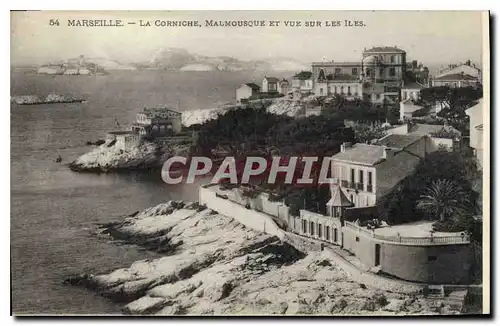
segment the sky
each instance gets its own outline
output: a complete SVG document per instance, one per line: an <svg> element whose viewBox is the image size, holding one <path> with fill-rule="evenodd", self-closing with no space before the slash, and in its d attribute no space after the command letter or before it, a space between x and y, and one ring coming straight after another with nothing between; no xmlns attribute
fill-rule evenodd
<svg viewBox="0 0 500 326"><path fill-rule="evenodd" d="M83 55L90 57L102 57L123 62L149 62L160 49L170 47L183 48L193 53L211 56L230 56L243 60L283 57L292 58L306 63L325 60L345 61L358 60L364 48L375 46L397 46L406 51L408 60L414 59L430 64L463 62L468 59L480 64L482 55L482 17L480 12L468 11L255 11L131 11L76 11L70 12L60 11L11 12L11 64L41 64ZM281 21L279 27L251 27L139 27L139 20L149 21L154 25L154 20L197 20L203 26L206 20L264 20L268 26L271 20ZM120 19L125 22L125 27L68 27L68 19ZM325 21L346 21L363 21L363 27L325 27ZM285 27L284 21L302 21L302 27ZM304 27L305 21L322 21L322 27ZM50 26L50 19L59 20L59 26ZM127 25L127 21L135 21L136 25Z"/></svg>

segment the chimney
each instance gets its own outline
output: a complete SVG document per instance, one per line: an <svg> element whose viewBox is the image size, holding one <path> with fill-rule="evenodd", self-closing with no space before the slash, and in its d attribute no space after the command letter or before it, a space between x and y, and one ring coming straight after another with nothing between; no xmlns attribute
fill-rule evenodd
<svg viewBox="0 0 500 326"><path fill-rule="evenodd" d="M353 145L349 142L345 142L341 144L341 152L345 152L347 148L349 148Z"/></svg>
<svg viewBox="0 0 500 326"><path fill-rule="evenodd" d="M390 154L391 149L386 146L383 146L383 153L382 157L383 159L387 159Z"/></svg>

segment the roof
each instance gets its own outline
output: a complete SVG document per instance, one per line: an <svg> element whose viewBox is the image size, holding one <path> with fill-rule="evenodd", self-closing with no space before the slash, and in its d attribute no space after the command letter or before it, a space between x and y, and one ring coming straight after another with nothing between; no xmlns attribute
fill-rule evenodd
<svg viewBox="0 0 500 326"><path fill-rule="evenodd" d="M439 133L445 129L447 130L454 131L459 134L459 131L454 128L451 126L440 125L420 124L416 124L410 127L412 128L408 131L413 135L415 135L422 136L429 135L437 133Z"/></svg>
<svg viewBox="0 0 500 326"><path fill-rule="evenodd" d="M382 47L373 47L370 49L364 51L364 53L384 53L388 52L395 53L406 53L405 51L396 47L389 47L386 46Z"/></svg>
<svg viewBox="0 0 500 326"><path fill-rule="evenodd" d="M403 89L421 89L425 88L425 86L416 82L411 82L407 84L406 84L401 88Z"/></svg>
<svg viewBox="0 0 500 326"><path fill-rule="evenodd" d="M269 82L278 82L279 80L278 78L274 77L265 77L263 78Z"/></svg>
<svg viewBox="0 0 500 326"><path fill-rule="evenodd" d="M384 149L382 146L366 144L362 143L357 143L351 147L347 147L344 152L338 153L331 158L337 160L345 161L367 165L374 165L383 159L383 155Z"/></svg>
<svg viewBox="0 0 500 326"><path fill-rule="evenodd" d="M434 78L434 80L443 81L447 81L466 80L476 80L478 79L474 77L467 74L449 74Z"/></svg>
<svg viewBox="0 0 500 326"><path fill-rule="evenodd" d="M347 197L338 184L334 193L331 198L326 205L330 206L343 207L353 207L354 205Z"/></svg>
<svg viewBox="0 0 500 326"><path fill-rule="evenodd" d="M377 145L381 145L393 148L402 149L403 149L421 139L422 139L423 136L404 135L394 134L390 134L380 139L376 142Z"/></svg>
<svg viewBox="0 0 500 326"><path fill-rule="evenodd" d="M312 66L326 66L331 67L340 66L344 66L361 67L361 63L360 61L356 61L348 62L347 61L343 62L330 61L327 61L323 62L314 62L313 61Z"/></svg>
<svg viewBox="0 0 500 326"><path fill-rule="evenodd" d="M245 83L244 85L248 86L249 87L253 90L259 90L260 88L261 87L254 83Z"/></svg>

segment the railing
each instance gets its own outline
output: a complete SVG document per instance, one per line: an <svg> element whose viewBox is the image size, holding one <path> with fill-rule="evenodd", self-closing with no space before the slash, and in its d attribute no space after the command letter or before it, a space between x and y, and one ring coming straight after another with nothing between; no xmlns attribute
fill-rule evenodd
<svg viewBox="0 0 500 326"><path fill-rule="evenodd" d="M345 225L350 228L370 236L375 239L388 242L401 244L416 245L438 245L461 244L466 244L470 243L470 235L457 236L448 236L414 237L388 236L382 235L377 234L362 227L356 225L350 222L345 221Z"/></svg>

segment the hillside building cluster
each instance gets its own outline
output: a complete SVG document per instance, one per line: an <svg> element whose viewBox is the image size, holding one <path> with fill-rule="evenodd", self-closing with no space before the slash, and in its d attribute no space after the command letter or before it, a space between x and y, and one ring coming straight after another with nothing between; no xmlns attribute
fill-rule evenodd
<svg viewBox="0 0 500 326"><path fill-rule="evenodd" d="M300 210L299 216L293 216L288 206L282 201L271 200L266 191L257 189L258 195L245 196L245 189L224 189L219 185L208 185L200 188L200 202L223 214L233 215L238 211L238 218L257 229L278 234L282 231L292 233L330 245L335 245L354 255L368 271L384 273L403 280L431 284L454 284L467 283L472 259L472 249L469 236L463 232L451 233L433 232L431 222L426 221L390 226L383 222L375 227L368 224L361 226L360 220L369 221L378 215L377 210L380 200L402 180L411 174L418 163L429 154L444 145L453 146L454 140L440 138L435 136L443 126L419 125L402 125L389 130L387 135L370 144L359 143L355 144L342 143L340 152L330 157L331 167L330 200L326 203L325 215L308 211L304 209Z"/></svg>

